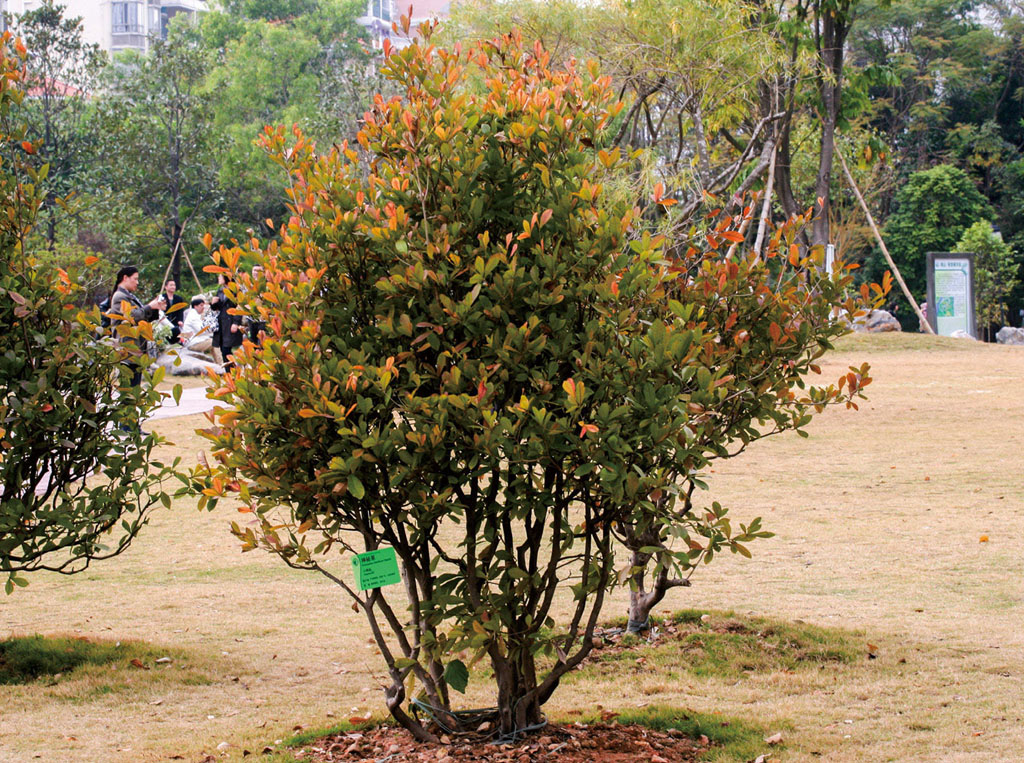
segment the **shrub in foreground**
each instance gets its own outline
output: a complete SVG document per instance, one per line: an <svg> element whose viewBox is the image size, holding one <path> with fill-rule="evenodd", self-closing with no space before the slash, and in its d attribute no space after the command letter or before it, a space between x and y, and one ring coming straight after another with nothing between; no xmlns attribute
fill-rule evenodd
<svg viewBox="0 0 1024 763"><path fill-rule="evenodd" d="M25 246L41 205L40 184L47 168L35 169L28 159L38 146L28 141L17 111L25 94L25 48L7 32L0 39L0 326L0 570L7 594L28 581L21 573L44 569L67 573L83 570L92 560L112 556L124 550L142 527L149 509L170 499L160 486L171 470L150 459L159 438L142 434L138 420L159 403L161 394L152 386L129 386L130 365L147 365L131 336L152 334L148 324L122 327L127 342L97 341L99 312L84 312L75 305L81 288L79 274L36 259Z"/></svg>
<svg viewBox="0 0 1024 763"><path fill-rule="evenodd" d="M693 474L727 442L715 437L733 395L758 395L784 406L797 395L753 378L735 380L722 356L756 351L774 363L767 347L811 335L829 337L827 305L843 288L843 276L805 286L806 259L756 261L715 249L670 263L659 239L639 230L640 210L603 192L603 180L627 169L631 157L607 146L606 129L621 107L593 68L553 67L541 47L526 48L516 33L464 49L436 50L424 28L420 41L387 56L385 73L404 88L404 98L377 98L359 137L368 165L347 145L319 155L300 133L288 144L283 131L267 130L266 146L291 175L291 215L278 241L215 252L219 270L235 274L243 256L255 256L265 268L257 283L239 274L241 307L268 325L261 348L247 344L215 395L232 406L214 412L212 462L196 469L204 506L230 496L249 519L233 526L245 549L264 548L294 567L319 571L343 588L366 617L389 674L385 704L395 719L422 740L434 737L429 715L451 728L471 719L459 715L450 691L464 689L471 667L484 660L493 671L498 705L490 713L500 733L511 737L543 723L542 708L566 673L585 660L609 590L638 570L630 558L616 558L619 541L653 532L659 542L637 550L678 568L714 557L705 545L736 547L759 534L757 527L731 529L724 508L679 510L677 476ZM358 590L347 557L394 548L401 570L401 585ZM845 386L802 393L806 408L857 393L863 377L852 372ZM776 313L777 292L813 306L782 326L761 320ZM707 313L716 295L745 308L718 324ZM683 556L664 556L660 538L684 542Z"/></svg>

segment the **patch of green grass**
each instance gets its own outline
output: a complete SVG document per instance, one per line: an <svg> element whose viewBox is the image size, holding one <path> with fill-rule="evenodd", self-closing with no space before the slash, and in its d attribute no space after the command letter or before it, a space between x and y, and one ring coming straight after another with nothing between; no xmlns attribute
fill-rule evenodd
<svg viewBox="0 0 1024 763"><path fill-rule="evenodd" d="M640 709L623 710L615 719L619 724L636 724L662 731L675 729L696 740L705 735L713 745L703 756L703 760L714 761L752 760L770 750L763 740L767 731L740 720L677 708L657 705ZM596 716L582 720L586 723L597 722ZM774 746L771 750L779 750L781 746Z"/></svg>
<svg viewBox="0 0 1024 763"><path fill-rule="evenodd" d="M205 673L189 666L189 655L178 649L169 649L135 641L117 642L80 637L31 635L9 638L0 642L0 685L30 684L44 679L52 683L75 684L77 696L68 698L88 699L117 692L120 686L126 683L129 672L155 675L172 674L175 682L190 685L204 685L213 682Z"/></svg>
<svg viewBox="0 0 1024 763"><path fill-rule="evenodd" d="M656 624L662 635L651 645L628 633L620 638L619 644L625 647L594 651L591 665L578 672L579 680L585 680L589 671L601 670L600 665L619 662L632 663L640 657L666 671L678 670L700 678L736 678L751 674L800 669L831 663L851 663L865 656L865 643L862 633L758 617L740 617L731 612L709 612L698 610L683 610Z"/></svg>
<svg viewBox="0 0 1024 763"><path fill-rule="evenodd" d="M293 748L309 744L325 737L330 736L348 733L358 728L349 722L342 722L332 726L315 729L310 729L297 734L286 739L282 742L282 746ZM368 722L365 724L360 724L359 728L364 728L372 725L376 725L376 722Z"/></svg>
<svg viewBox="0 0 1024 763"><path fill-rule="evenodd" d="M298 763L305 759L304 755L297 757L293 750L315 743L327 737L348 733L356 729L377 726L378 720L372 720L357 726L347 722L342 722L333 726L310 729L299 733L285 739L281 743L279 749L259 757L260 763Z"/></svg>

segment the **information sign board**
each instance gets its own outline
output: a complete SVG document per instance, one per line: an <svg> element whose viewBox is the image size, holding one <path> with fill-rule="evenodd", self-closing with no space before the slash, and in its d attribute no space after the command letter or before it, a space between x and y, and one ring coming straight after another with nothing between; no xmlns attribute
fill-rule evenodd
<svg viewBox="0 0 1024 763"><path fill-rule="evenodd" d="M927 256L928 296L928 319L938 335L949 336L960 330L976 338L973 253L950 253L928 252Z"/></svg>

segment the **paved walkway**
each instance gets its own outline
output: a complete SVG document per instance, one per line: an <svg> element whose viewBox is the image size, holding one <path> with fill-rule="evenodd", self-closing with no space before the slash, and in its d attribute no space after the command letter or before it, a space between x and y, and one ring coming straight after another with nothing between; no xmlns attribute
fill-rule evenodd
<svg viewBox="0 0 1024 763"><path fill-rule="evenodd" d="M216 405L225 405L206 397L207 388L203 387L183 389L179 404L171 396L166 397L161 407L150 415L148 419L158 419L198 414L211 410Z"/></svg>

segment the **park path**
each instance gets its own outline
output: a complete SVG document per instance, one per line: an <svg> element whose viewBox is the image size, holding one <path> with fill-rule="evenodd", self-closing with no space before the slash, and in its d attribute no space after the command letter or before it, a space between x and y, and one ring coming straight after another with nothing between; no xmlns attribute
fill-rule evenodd
<svg viewBox="0 0 1024 763"><path fill-rule="evenodd" d="M180 400L177 404L172 397L168 396L164 398L162 405L149 416L148 420L160 419L197 414L209 411L217 404L224 405L206 397L207 387L197 387L195 388L184 388Z"/></svg>

